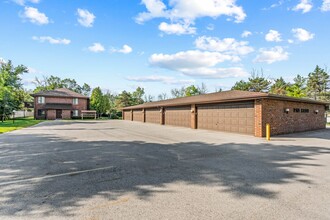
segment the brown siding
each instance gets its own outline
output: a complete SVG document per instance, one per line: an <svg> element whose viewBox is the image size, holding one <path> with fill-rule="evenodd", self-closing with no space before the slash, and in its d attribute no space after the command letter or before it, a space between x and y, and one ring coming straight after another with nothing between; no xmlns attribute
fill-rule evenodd
<svg viewBox="0 0 330 220"><path fill-rule="evenodd" d="M266 100L262 100L262 136L265 136L265 127L268 122L271 126L271 135L275 135L282 134L298 132L322 129L326 128L325 117L325 106L323 105L305 103L297 102L274 100L268 100L264 99ZM299 112L297 113L293 111L294 108L303 109L309 109L309 113L305 113ZM284 109L289 108L289 114L284 113ZM319 110L318 114L315 114L315 110Z"/></svg>
<svg viewBox="0 0 330 220"><path fill-rule="evenodd" d="M56 110L46 110L46 116L47 120L55 120L56 118Z"/></svg>
<svg viewBox="0 0 330 220"><path fill-rule="evenodd" d="M161 114L160 109L156 108L152 108L150 109L146 109L145 112L146 122L149 123L153 123L160 124L160 118Z"/></svg>
<svg viewBox="0 0 330 220"><path fill-rule="evenodd" d="M254 113L254 102L239 102L237 103L227 103L207 105L201 105L197 106L197 113L198 117L197 122L197 127L200 129L205 129L222 131L239 133L250 134L254 135L254 126L255 122Z"/></svg>
<svg viewBox="0 0 330 220"><path fill-rule="evenodd" d="M133 110L133 121L143 122L144 121L143 116L143 114L142 109L135 109L137 110Z"/></svg>
<svg viewBox="0 0 330 220"><path fill-rule="evenodd" d="M191 106L186 106L182 107L169 107L165 108L165 125L169 125L185 127L191 127Z"/></svg>
<svg viewBox="0 0 330 220"><path fill-rule="evenodd" d="M132 119L132 117L131 110L126 110L122 113L124 113L124 120L127 120L131 121Z"/></svg>

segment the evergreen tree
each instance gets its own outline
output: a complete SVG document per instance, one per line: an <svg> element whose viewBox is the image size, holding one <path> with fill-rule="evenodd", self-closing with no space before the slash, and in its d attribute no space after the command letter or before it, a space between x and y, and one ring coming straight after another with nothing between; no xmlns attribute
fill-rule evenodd
<svg viewBox="0 0 330 220"><path fill-rule="evenodd" d="M286 95L287 93L287 89L289 85L281 76L278 80L277 78L271 87L270 86L270 90L269 92L273 94L282 95Z"/></svg>
<svg viewBox="0 0 330 220"><path fill-rule="evenodd" d="M329 75L325 70L321 68L317 65L314 71L308 74L307 87L308 95L314 99L317 100L324 100L326 99L329 88Z"/></svg>

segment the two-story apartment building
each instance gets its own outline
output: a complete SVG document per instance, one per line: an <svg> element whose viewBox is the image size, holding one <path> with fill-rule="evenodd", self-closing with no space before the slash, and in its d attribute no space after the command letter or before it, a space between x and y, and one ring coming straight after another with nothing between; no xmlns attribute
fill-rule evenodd
<svg viewBox="0 0 330 220"><path fill-rule="evenodd" d="M45 119L49 120L62 119L70 119L76 117L81 117L81 110L89 110L89 97L83 95L64 88L60 88L62 89L58 89L47 91L43 91L33 94L34 100L34 115L35 119Z"/></svg>

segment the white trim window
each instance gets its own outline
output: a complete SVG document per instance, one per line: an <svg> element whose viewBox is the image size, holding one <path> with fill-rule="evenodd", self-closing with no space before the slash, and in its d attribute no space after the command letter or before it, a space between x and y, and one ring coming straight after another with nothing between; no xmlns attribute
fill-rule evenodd
<svg viewBox="0 0 330 220"><path fill-rule="evenodd" d="M73 110L73 117L78 117L79 115L79 111L77 110Z"/></svg>
<svg viewBox="0 0 330 220"><path fill-rule="evenodd" d="M37 99L38 104L44 104L45 102L45 97L38 97L38 101Z"/></svg>
<svg viewBox="0 0 330 220"><path fill-rule="evenodd" d="M73 103L74 105L78 105L78 98L73 98Z"/></svg>

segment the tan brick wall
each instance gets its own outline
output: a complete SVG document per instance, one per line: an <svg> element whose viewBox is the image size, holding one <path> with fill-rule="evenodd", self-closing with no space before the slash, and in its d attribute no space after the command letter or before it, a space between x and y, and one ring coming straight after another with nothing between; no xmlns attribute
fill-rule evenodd
<svg viewBox="0 0 330 220"><path fill-rule="evenodd" d="M259 131L256 130L256 136L260 137L260 132L264 137L266 132L265 129L267 123L271 124L271 135L285 134L290 133L322 129L326 128L325 117L325 106L323 105L312 104L299 102L285 101L278 100L264 99L262 102L261 114L262 116L262 123L261 131L259 126ZM309 109L309 113L294 112L293 108L305 109ZM289 114L284 113L284 109L289 108ZM256 111L260 111L260 107L256 104ZM315 114L315 110L319 110L318 114Z"/></svg>
<svg viewBox="0 0 330 220"><path fill-rule="evenodd" d="M262 102L264 100L255 100L255 136L257 137L261 137L263 136L262 129L263 131L263 127L262 118L263 120L262 113L263 113L262 108L263 107Z"/></svg>

